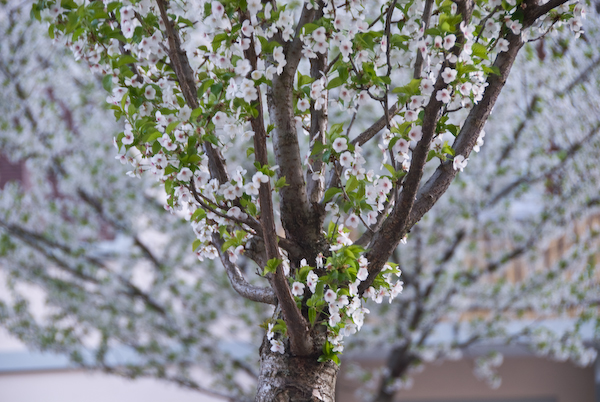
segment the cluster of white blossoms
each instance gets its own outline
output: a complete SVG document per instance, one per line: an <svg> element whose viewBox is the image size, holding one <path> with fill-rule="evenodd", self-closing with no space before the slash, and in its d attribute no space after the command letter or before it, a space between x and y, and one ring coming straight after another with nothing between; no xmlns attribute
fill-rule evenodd
<svg viewBox="0 0 600 402"><path fill-rule="evenodd" d="M386 296L390 302L403 291L403 281L399 280L401 272L394 264L386 264L383 270L361 296L358 288L369 276L367 259L362 248L353 244L349 237L349 231L341 225L337 228L330 228L336 239L336 245L330 246L331 256L325 259L323 255L316 257L315 266L309 266L306 260L302 260L295 276L289 278L292 293L298 302L307 299L310 324L314 325L317 318L323 313L327 318L323 323L327 326L328 341L323 354L329 359L335 359L335 355L342 352L344 348L344 337L354 334L363 327L365 316L370 311L362 303L369 298L379 305ZM285 347L282 340L286 331L285 324L281 322L270 322L267 328L267 334L273 352L285 353ZM324 270L327 274L318 276L314 270Z"/></svg>

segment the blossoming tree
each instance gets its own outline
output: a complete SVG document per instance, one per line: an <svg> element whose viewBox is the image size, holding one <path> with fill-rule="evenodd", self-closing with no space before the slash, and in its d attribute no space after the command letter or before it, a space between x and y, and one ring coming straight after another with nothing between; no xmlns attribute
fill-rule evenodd
<svg viewBox="0 0 600 402"><path fill-rule="evenodd" d="M257 400L333 400L335 379L345 338L361 330L367 311L365 299L397 298L402 290L397 264L387 261L407 235L443 195L460 170L465 172L471 151L483 143L483 129L519 51L526 42L539 39L554 28L567 26L579 32L584 7L562 1L495 1L323 2L289 3L264 2L68 1L38 1L31 14L50 23L49 34L65 43L97 73L101 73L116 118L124 120L125 130L114 139L122 161L132 163L131 176L153 175L165 188L167 209L187 215L196 237L192 245L200 260L219 258L231 285L242 298L222 304L252 302L276 305L260 351ZM167 343L134 344L148 356L146 367L156 367L158 374L186 384L184 356L202 331L197 322L172 322L168 311L126 277L115 276L121 291L164 314L155 324L167 335L180 338L183 349L172 353L180 371L172 374L165 363L152 360ZM162 274L160 283L175 294L164 266L139 239L136 245ZM393 395L392 382L419 357L411 357L382 384L382 394ZM266 285L247 278L246 259L253 260ZM185 293L206 308L210 303L203 288ZM113 321L101 332L106 351ZM477 281L477 275L453 279L466 284ZM101 214L100 198L86 201ZM174 310L188 308L190 301L184 297ZM446 272L442 263L434 279ZM402 296L405 308L411 298ZM54 244L45 246L68 252ZM174 256L173 264L185 264ZM186 336L175 334L182 327Z"/></svg>

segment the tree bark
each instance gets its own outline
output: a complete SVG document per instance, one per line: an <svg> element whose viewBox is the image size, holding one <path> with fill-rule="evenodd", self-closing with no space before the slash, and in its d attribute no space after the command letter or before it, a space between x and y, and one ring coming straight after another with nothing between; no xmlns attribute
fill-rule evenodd
<svg viewBox="0 0 600 402"><path fill-rule="evenodd" d="M270 351L270 343L265 335L260 351L260 373L258 381L258 387L255 402L335 402L335 387L339 366L332 361L318 362L318 358L321 353L320 349L310 356L297 357L289 354L289 347L286 341L286 354Z"/></svg>

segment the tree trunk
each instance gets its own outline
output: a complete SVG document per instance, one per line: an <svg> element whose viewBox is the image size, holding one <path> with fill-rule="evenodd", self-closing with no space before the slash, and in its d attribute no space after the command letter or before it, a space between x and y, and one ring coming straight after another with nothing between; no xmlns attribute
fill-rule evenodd
<svg viewBox="0 0 600 402"><path fill-rule="evenodd" d="M255 402L335 402L335 388L338 369L338 365L332 361L318 362L319 353L306 357L297 357L289 355L289 347L286 341L286 354L281 354L270 350L271 345L265 335L260 351L261 358L260 365L260 373L258 381L258 387Z"/></svg>

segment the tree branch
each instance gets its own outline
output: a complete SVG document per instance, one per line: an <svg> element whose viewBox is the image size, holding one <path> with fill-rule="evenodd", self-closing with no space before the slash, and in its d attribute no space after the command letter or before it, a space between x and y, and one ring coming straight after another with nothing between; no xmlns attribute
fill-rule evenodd
<svg viewBox="0 0 600 402"><path fill-rule="evenodd" d="M188 106L193 110L198 108L197 91L193 71L189 63L186 52L182 49L178 32L175 30L173 22L169 19L166 9L167 8L165 0L156 0L160 12L161 18L164 23L167 35L169 46L169 55L173 69L177 77L183 95ZM213 178L216 178L221 184L227 182L229 179L224 160L219 150L213 147L210 142L204 140L203 147L205 152L209 160L209 169Z"/></svg>
<svg viewBox="0 0 600 402"><path fill-rule="evenodd" d="M387 219L383 223L381 229L374 234L370 242L372 248L366 255L369 262L369 275L366 281L361 283L359 290L361 293L368 288L374 279L381 270L388 258L407 232L409 227L407 223L423 173L430 144L435 134L436 125L443 103L435 98L435 93L446 86L440 74L437 80L434 91L426 108L425 106L422 130L423 134L422 138L417 144L413 152L411 166L402 186L403 190Z"/></svg>
<svg viewBox="0 0 600 402"><path fill-rule="evenodd" d="M187 187L191 191L194 198L200 205L204 209L215 214L216 215L241 225L244 224L253 229L261 235L262 235L261 227L259 226L258 222L251 217L244 219L233 217L221 212L214 208L209 205L205 202L206 198L202 194L198 192L192 180Z"/></svg>
<svg viewBox="0 0 600 402"><path fill-rule="evenodd" d="M371 284L403 237L418 220L424 215L421 214L414 222L412 211L423 174L431 141L436 133L436 126L444 104L436 99L435 95L438 91L447 86L440 73L434 86L434 90L427 105L424 110L422 129L422 137L413 151L411 165L409 170L402 184L403 189L390 214L378 232L374 234L370 242L371 248L367 254L369 275L366 281L362 282L359 288L359 292L364 292ZM474 5L473 0L461 0L456 2L463 21L468 22L471 18ZM458 57L465 39L463 34L459 34L455 45L451 51ZM469 152L475 144L473 141ZM446 61L444 65L452 65Z"/></svg>
<svg viewBox="0 0 600 402"><path fill-rule="evenodd" d="M453 145L457 155L463 155L466 159L472 150L483 127L505 83L518 52L523 44L519 35L507 34L509 42L509 50L498 55L494 64L500 71L500 75L490 75L487 80L488 86L481 101L473 107ZM417 194L417 198L407 223L409 228L420 220L424 214L430 210L435 203L445 192L458 172L453 169L452 162L448 161L441 164Z"/></svg>
<svg viewBox="0 0 600 402"><path fill-rule="evenodd" d="M311 102L310 112L311 116L311 123L309 135L313 147L317 144L325 144L325 133L327 129L328 119L328 112L327 108L328 100L328 91L325 91L325 101L318 111L315 107L315 101ZM316 155L314 155L314 159L311 164L311 168L306 173L308 200L311 205L315 205L322 199L324 192L324 180L314 180L312 177L312 172L320 172L326 166L322 159L322 151ZM311 59L311 77L315 79L320 79L323 74L327 64L327 55L318 53L316 59ZM323 13L321 8L315 18L320 18Z"/></svg>
<svg viewBox="0 0 600 402"><path fill-rule="evenodd" d="M528 7L524 9L525 17L523 21L523 28L529 27L540 17L546 14L555 8L560 6L569 0L551 0L546 3L538 6L532 7Z"/></svg>
<svg viewBox="0 0 600 402"><path fill-rule="evenodd" d="M283 270L281 263L269 279L278 301L286 323L289 329L288 334L290 341L292 354L303 356L308 355L312 352L312 343L309 333L309 326L296 304ZM271 183L268 181L259 185L259 198L261 209L261 215L260 219L267 260L275 259L280 257L277 238L273 207ZM254 133L255 160L262 166L268 165L267 135L264 122L262 100L262 95L259 90L258 98L253 105L258 110L258 116L249 119ZM250 46L245 52L245 56L256 69L257 57L255 53L254 46ZM280 164L280 172L287 169L286 162L282 161L283 165ZM291 110L293 116L293 106ZM282 200L282 204L287 201Z"/></svg>
<svg viewBox="0 0 600 402"><path fill-rule="evenodd" d="M361 146L372 138L384 128L386 127L389 122L385 114L380 118L368 128L351 141L351 145L357 145ZM395 115L398 110L398 105L392 105L388 110L387 116L391 119Z"/></svg>
<svg viewBox="0 0 600 402"><path fill-rule="evenodd" d="M239 268L235 264L230 261L226 252L221 249L224 243L218 234L212 234L212 240L219 253L220 259L224 267L230 282L234 290L243 297L252 301L275 305L277 304L277 299L274 292L271 288L263 288L251 285L247 282Z"/></svg>
<svg viewBox="0 0 600 402"><path fill-rule="evenodd" d="M301 245L303 249L311 250L318 241L320 230L319 220L314 217L309 206L300 153L300 149L296 130L292 92L293 79L286 79L282 73L282 77L275 75L272 80L273 84L267 94L267 98L271 121L276 125L272 132L273 140L273 146L276 162L279 166L278 175L279 179L285 177L287 185L280 189L281 202L280 207L282 224L287 238ZM301 256L292 256L296 258L304 258Z"/></svg>
<svg viewBox="0 0 600 402"><path fill-rule="evenodd" d="M424 9L421 21L425 23L424 26L423 32L427 31L430 22L433 4L435 2L432 0L426 0ZM422 69L423 65L423 56L421 52L417 50L417 54L415 62L414 69L413 78L417 79L421 78Z"/></svg>

